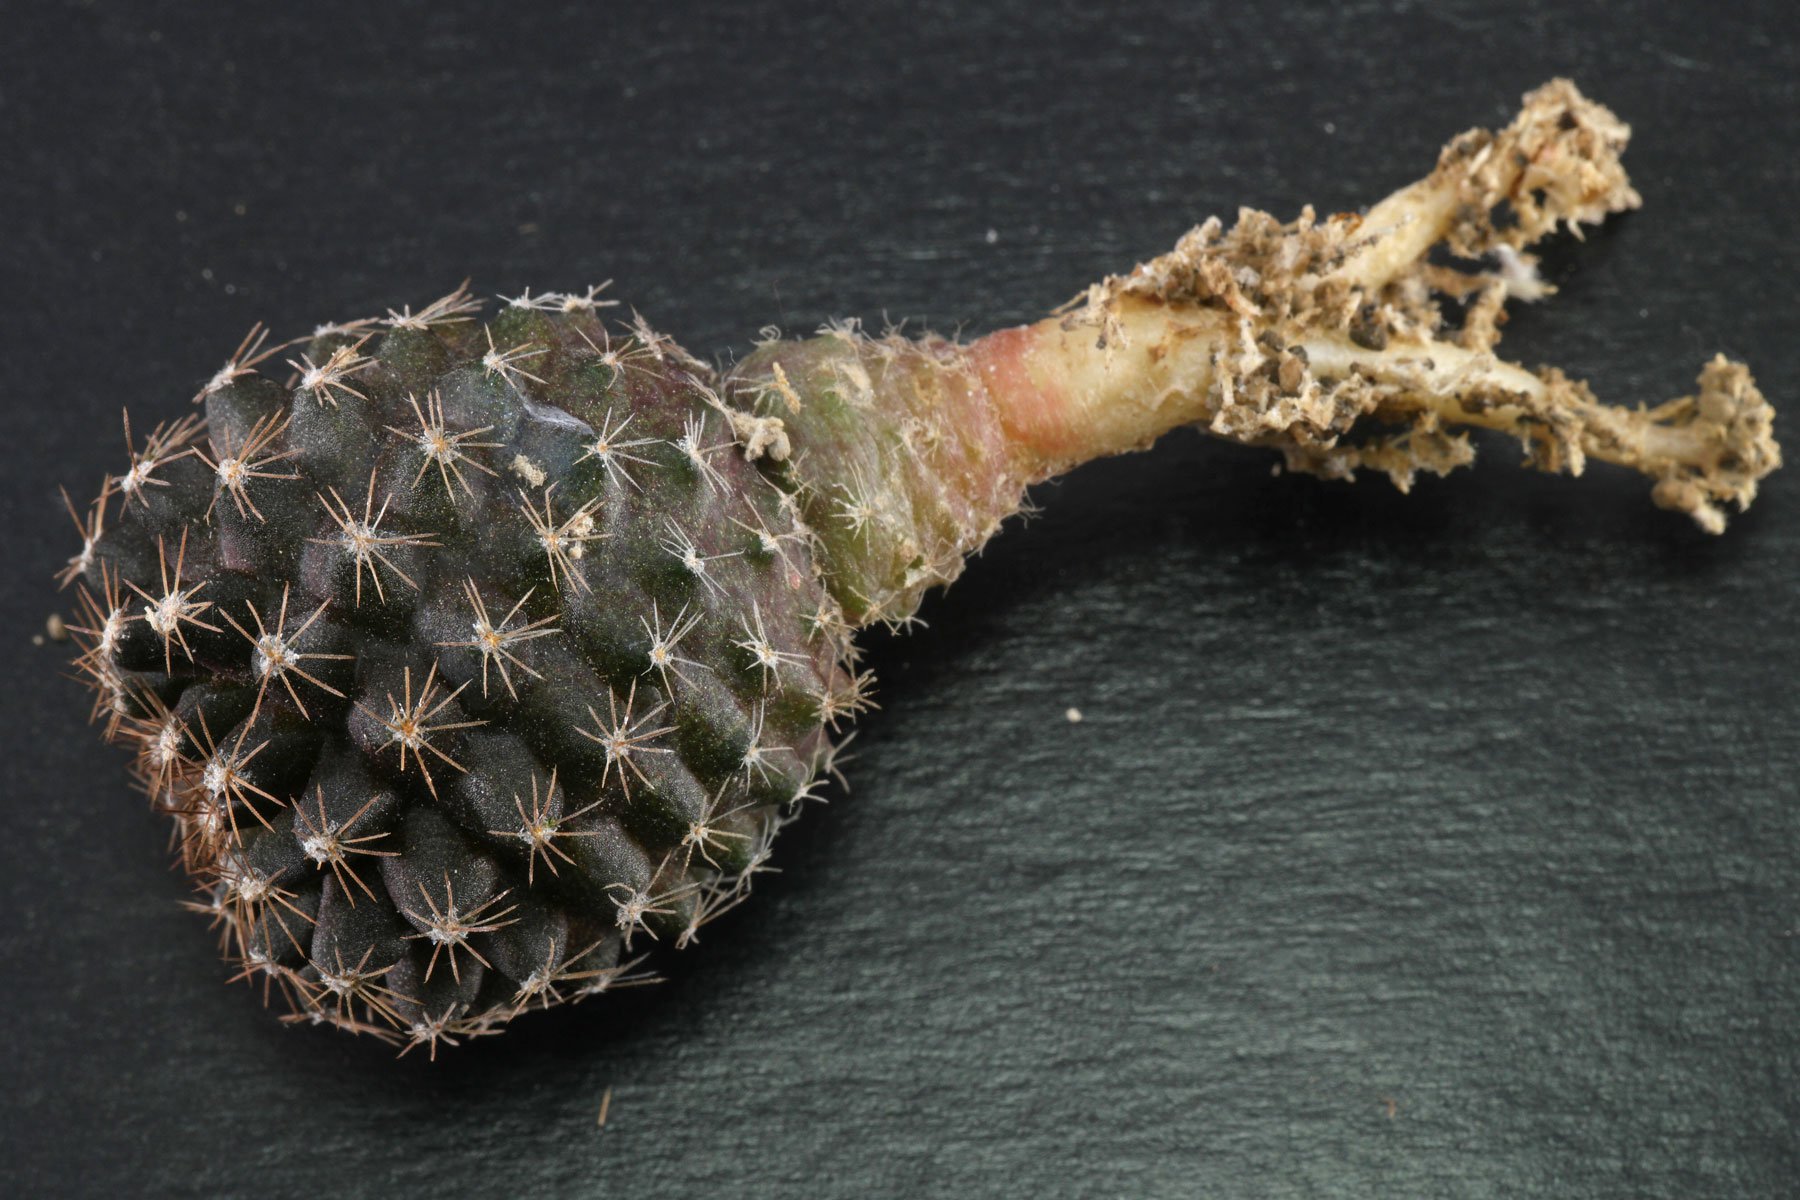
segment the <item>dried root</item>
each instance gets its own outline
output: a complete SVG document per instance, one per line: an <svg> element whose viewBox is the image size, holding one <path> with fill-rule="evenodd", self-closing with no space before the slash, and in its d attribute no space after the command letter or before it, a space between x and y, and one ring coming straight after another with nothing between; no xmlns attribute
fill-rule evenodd
<svg viewBox="0 0 1800 1200"><path fill-rule="evenodd" d="M1497 133L1473 129L1450 142L1431 175L1383 200L1363 216L1339 214L1320 222L1309 208L1291 224L1245 209L1228 233L1215 218L1193 230L1169 253L1095 285L1067 309L1052 337L1060 363L1035 367L1039 383L1063 375L1094 414L1118 408L1113 429L1090 417L1097 439L1122 450L1186 416L1218 436L1281 450L1290 469L1349 479L1359 467L1381 470L1405 491L1419 470L1441 474L1471 461L1474 452L1457 427L1484 427L1518 435L1530 466L1579 475L1590 458L1629 466L1655 479L1654 502L1688 514L1709 533L1724 529L1725 506L1748 507L1761 478L1781 464L1771 410L1745 367L1717 357L1700 373L1698 393L1650 408L1622 409L1600 405L1586 385L1551 367L1531 372L1494 356L1508 299L1535 300L1551 294L1524 248L1561 226L1573 231L1641 203L1619 163L1630 129L1564 79L1530 93L1514 123ZM1437 265L1427 255L1442 244L1468 268ZM1460 323L1446 321L1446 303L1461 307Z"/></svg>

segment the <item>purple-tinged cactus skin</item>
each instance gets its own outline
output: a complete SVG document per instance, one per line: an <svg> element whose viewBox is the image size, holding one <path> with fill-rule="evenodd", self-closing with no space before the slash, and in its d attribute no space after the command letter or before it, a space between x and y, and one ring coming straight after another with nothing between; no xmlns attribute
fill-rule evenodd
<svg viewBox="0 0 1800 1200"><path fill-rule="evenodd" d="M77 570L84 580L83 659L109 736L136 748L139 781L175 823L177 851L239 972L282 994L294 1016L430 1047L497 1029L515 1014L646 978L636 965L653 941L681 944L747 893L778 829L815 790L832 752L829 728L863 704L846 625L822 585L795 504L738 451L710 372L646 327L608 331L594 295L526 297L483 326L461 290L421 312L327 328L301 347L247 342L198 397L202 412L153 429L95 507ZM296 385L281 387L256 369L291 361Z"/></svg>
<svg viewBox="0 0 1800 1200"><path fill-rule="evenodd" d="M75 520L82 544L59 579L79 586L78 661L106 737L133 750L136 782L174 825L173 845L230 964L298 1022L323 1023L429 1052L502 1029L514 1016L651 979L643 961L653 945L681 947L748 895L779 833L834 772L835 735L871 701L853 634L876 622L902 626L1024 502L1027 486L1094 457L1133 449L1182 424L1281 453L1288 468L1343 478L1372 467L1402 487L1472 460L1465 426L1516 434L1532 466L1577 474L1594 458L1650 475L1654 499L1716 533L1780 461L1769 408L1743 366L1715 358L1694 395L1647 409L1608 408L1552 367L1531 373L1494 357L1506 301L1547 295L1523 249L1541 235L1638 204L1619 162L1629 129L1565 81L1552 81L1504 131L1460 134L1429 176L1359 215L1207 222L1161 258L1098 284L1054 317L969 342L865 336L852 324L762 345L720 374L638 319L621 324L600 289L513 297L491 312L467 291L274 345L258 325L179 417L125 427L126 462ZM1427 259L1445 244L1465 266Z"/></svg>

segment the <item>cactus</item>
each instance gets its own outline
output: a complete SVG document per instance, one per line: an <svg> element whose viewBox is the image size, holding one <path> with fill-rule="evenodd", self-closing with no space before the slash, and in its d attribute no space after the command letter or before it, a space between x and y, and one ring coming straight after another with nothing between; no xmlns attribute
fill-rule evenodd
<svg viewBox="0 0 1800 1200"><path fill-rule="evenodd" d="M1344 479L1372 467L1400 485L1471 461L1466 426L1516 433L1532 466L1579 473L1588 458L1626 464L1654 478L1653 498L1716 533L1779 461L1769 409L1744 368L1718 358L1701 373L1699 394L1646 410L1609 408L1552 368L1530 373L1493 356L1507 299L1546 295L1523 248L1547 232L1637 205L1619 162L1628 129L1562 80L1531 93L1512 126L1455 138L1430 176L1359 215L1279 222L1259 212L1199 226L1169 254L1098 285L1045 321L962 343L832 327L807 340L769 340L721 374L637 318L620 328L601 289L513 297L487 322L466 286L419 310L321 327L305 340L274 344L258 325L193 399L199 408L136 437L126 416L126 465L75 518L82 544L60 579L80 583L79 659L107 737L134 750L136 780L174 827L174 847L237 975L284 999L292 1021L325 1023L427 1051L501 1029L514 1015L642 981L650 943L683 945L748 894L777 834L834 771L835 733L870 702L852 634L876 621L899 625L1021 506L1030 483L1185 425L1282 453L1287 467ZM1425 256L1442 242L1464 265L1438 266Z"/></svg>

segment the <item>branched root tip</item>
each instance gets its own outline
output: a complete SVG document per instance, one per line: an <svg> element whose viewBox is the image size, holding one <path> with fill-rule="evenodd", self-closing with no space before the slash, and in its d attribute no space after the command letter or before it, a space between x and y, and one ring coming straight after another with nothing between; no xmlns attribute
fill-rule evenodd
<svg viewBox="0 0 1800 1200"><path fill-rule="evenodd" d="M1215 218L1192 230L1168 253L1093 286L1061 315L1032 328L1035 386L1052 380L1051 399L1033 398L1066 433L1050 468L1138 446L1179 423L1196 423L1214 435L1281 451L1290 469L1347 480L1361 467L1383 471L1404 491L1419 470L1441 474L1473 460L1473 450L1460 428L1483 427L1519 437L1530 467L1579 475L1590 458L1627 466L1653 479L1655 504L1689 514L1708 533L1723 531L1726 505L1747 508L1761 478L1781 465L1771 409L1744 366L1718 356L1701 371L1698 393L1651 408L1603 406L1585 384L1549 367L1532 372L1495 356L1507 300L1548 296L1524 247L1559 228L1572 230L1641 204L1620 163L1631 130L1613 114L1561 78L1526 95L1519 117L1501 131L1470 130L1449 142L1431 174L1358 214L1319 218L1308 208L1292 223L1245 209L1229 231ZM1435 263L1429 253L1441 243L1454 260Z"/></svg>

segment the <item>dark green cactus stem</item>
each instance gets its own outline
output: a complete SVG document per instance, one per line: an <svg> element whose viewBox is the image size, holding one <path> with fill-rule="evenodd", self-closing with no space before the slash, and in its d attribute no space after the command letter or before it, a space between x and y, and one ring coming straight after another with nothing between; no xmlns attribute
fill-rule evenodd
<svg viewBox="0 0 1800 1200"><path fill-rule="evenodd" d="M296 1016L427 1045L494 1030L523 1009L592 994L631 976L629 956L654 940L682 944L745 895L778 829L812 793L830 758L829 728L863 704L844 619L822 586L795 504L740 453L708 370L640 323L625 335L607 329L593 295L522 298L484 326L471 321L476 302L461 291L417 313L328 328L289 353L291 387L256 372L276 351L253 337L198 397L205 413L156 429L94 505L69 576L84 581L83 669L96 685L109 733L135 746L145 790L176 820L180 852L242 973L280 989Z"/></svg>

